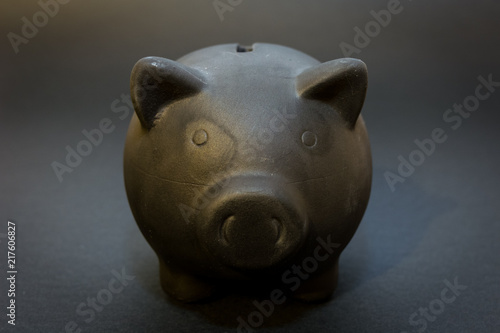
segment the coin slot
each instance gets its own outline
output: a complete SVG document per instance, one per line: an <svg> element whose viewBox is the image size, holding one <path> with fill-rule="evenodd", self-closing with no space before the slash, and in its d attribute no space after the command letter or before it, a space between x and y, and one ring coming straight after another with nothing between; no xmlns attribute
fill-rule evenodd
<svg viewBox="0 0 500 333"><path fill-rule="evenodd" d="M253 51L253 46L242 45L238 44L237 47L236 51L240 53L245 52L249 52Z"/></svg>

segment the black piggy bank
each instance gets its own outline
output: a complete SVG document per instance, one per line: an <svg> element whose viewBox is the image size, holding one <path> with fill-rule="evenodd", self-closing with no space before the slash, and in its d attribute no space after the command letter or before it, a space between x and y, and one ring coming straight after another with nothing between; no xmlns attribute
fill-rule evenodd
<svg viewBox="0 0 500 333"><path fill-rule="evenodd" d="M369 199L372 172L369 142L364 122L360 114L367 88L366 64L359 60L347 58L321 63L309 56L293 49L277 45L256 43L250 47L231 44L210 47L193 52L175 61L157 57L147 57L136 63L131 75L131 96L135 110L127 135L124 157L124 176L129 203L140 230L159 257L161 283L164 290L176 299L189 302L203 299L227 288L280 284L278 289L298 299L309 301L324 300L331 296L337 285L339 255L350 240L361 221Z"/></svg>

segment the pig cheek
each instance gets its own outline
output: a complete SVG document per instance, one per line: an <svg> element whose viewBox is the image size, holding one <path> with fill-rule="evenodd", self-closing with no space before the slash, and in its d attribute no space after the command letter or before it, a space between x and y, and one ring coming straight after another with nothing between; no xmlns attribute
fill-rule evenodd
<svg viewBox="0 0 500 333"><path fill-rule="evenodd" d="M348 207L350 198L345 197L349 189L345 187L345 183L338 179L336 175L332 175L324 178L308 180L297 184L298 190L304 193L304 197L306 202L308 219L309 219L312 241L315 242L315 235L330 235L335 242L340 243L345 242L346 235L352 234L355 227L352 222L353 218Z"/></svg>
<svg viewBox="0 0 500 333"><path fill-rule="evenodd" d="M191 258L193 252L200 253L200 251L184 251L181 249L192 249L198 247L198 241L196 237L196 228L202 207L197 201L193 199L195 193L199 192L198 186L159 180L157 178L146 175L142 178L137 204L135 209L138 221L146 221L142 224L138 224L141 230L152 247L166 259L176 261L196 261L196 258Z"/></svg>

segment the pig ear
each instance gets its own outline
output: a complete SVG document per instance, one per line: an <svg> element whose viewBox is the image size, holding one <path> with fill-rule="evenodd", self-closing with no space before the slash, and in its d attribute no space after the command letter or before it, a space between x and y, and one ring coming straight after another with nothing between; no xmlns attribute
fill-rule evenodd
<svg viewBox="0 0 500 333"><path fill-rule="evenodd" d="M132 71L131 78L131 98L137 115L143 127L149 130L154 126L154 122L165 107L176 101L198 93L205 87L205 81L201 73L193 69L174 61L163 58L155 57L148 57L140 60L136 63Z"/></svg>
<svg viewBox="0 0 500 333"><path fill-rule="evenodd" d="M365 64L360 60L349 58L342 58L317 65L311 68L307 69L297 76L296 81L296 88L299 95L303 98L317 100L330 105L343 117L351 128L354 127L364 102L367 88L367 69Z"/></svg>

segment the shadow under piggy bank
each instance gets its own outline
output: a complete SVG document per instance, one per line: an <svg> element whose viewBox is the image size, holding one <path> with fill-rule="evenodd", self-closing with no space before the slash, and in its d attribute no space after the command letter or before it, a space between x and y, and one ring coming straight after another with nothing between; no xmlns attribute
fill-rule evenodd
<svg viewBox="0 0 500 333"><path fill-rule="evenodd" d="M160 318L164 318L166 328L173 319L168 313L173 316L177 313L196 313L205 321L217 327L221 327L239 332L251 332L259 328L284 326L305 316L309 312L322 307L329 302L301 302L293 298L293 290L303 281L300 275L295 275L292 266L282 273L288 277L287 283L280 281L267 282L263 281L258 282L252 281L247 284L231 281L226 281L223 289L225 292L218 293L211 297L195 303L185 303L167 295L161 289L158 279L158 261L155 255L147 249L146 244L138 244L143 241L138 237L137 233L131 233L127 248L132 264L131 271L136 273L136 280L147 295L141 294L144 299L148 299L151 306L141 319L145 321L154 321L157 325ZM136 246L130 246L135 242Z"/></svg>

